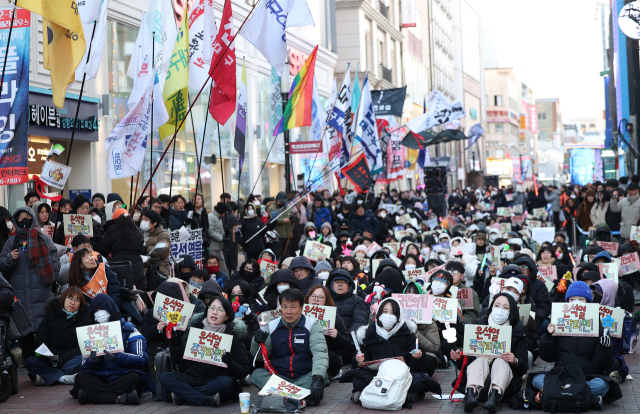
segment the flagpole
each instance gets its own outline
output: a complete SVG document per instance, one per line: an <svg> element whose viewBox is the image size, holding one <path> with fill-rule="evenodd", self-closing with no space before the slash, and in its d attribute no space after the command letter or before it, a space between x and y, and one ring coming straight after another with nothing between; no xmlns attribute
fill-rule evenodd
<svg viewBox="0 0 640 414"><path fill-rule="evenodd" d="M206 111L205 112L205 118L203 134L203 140L201 146L199 165L201 166L202 165L202 161L204 146L205 139L206 135L206 131L209 113L208 110L211 100L211 94L210 92L209 100ZM198 186L200 182L201 178L201 171L199 168L196 183L196 193L197 195ZM204 196L203 198L203 206L204 204ZM208 78L207 81L209 80Z"/></svg>
<svg viewBox="0 0 640 414"><path fill-rule="evenodd" d="M154 131L153 124L154 112L155 76L156 72L155 65L155 31L153 31L152 48L152 67L154 79L154 84L152 88L151 113L151 118L150 125L151 127L149 144L150 152L150 175L153 168L153 137ZM151 181L152 175L150 177L149 196L151 200L152 197L152 188L153 186ZM144 194L144 190L141 195Z"/></svg>
<svg viewBox="0 0 640 414"><path fill-rule="evenodd" d="M12 31L14 24L15 16L17 9L17 0L15 0L14 6L13 8L11 21L10 26L5 53L4 62L3 64L2 75L0 79L0 93L3 89L3 87L5 72L6 65L9 52L9 48L12 32ZM94 27L94 32L95 30L95 25Z"/></svg>
<svg viewBox="0 0 640 414"><path fill-rule="evenodd" d="M193 112L190 113L191 120L194 139L194 145L195 149L196 161L198 171L200 171L201 166L200 161L198 154L197 141L197 135L193 119ZM194 195L193 200L194 208L195 206L195 198L197 194L198 183L196 179L196 186ZM191 104L189 94L187 94L188 99L190 106ZM204 134L203 136L203 143L204 141ZM203 205L204 203L204 198L203 200ZM188 179L187 182L188 184Z"/></svg>
<svg viewBox="0 0 640 414"><path fill-rule="evenodd" d="M222 159L221 143L220 126L220 122L217 122L218 139L219 153L221 170L222 184L223 193L225 193L224 166ZM227 204L223 200L223 207L225 212L224 217L225 222L224 225L224 237L227 237L228 224L227 213ZM228 242L224 243L224 238L223 241L223 245L229 255L229 251L230 243ZM226 261L224 257L224 251L222 251L222 259ZM227 270L231 275L231 270L228 266ZM237 186L240 187L240 181ZM233 269L235 274L235 269Z"/></svg>

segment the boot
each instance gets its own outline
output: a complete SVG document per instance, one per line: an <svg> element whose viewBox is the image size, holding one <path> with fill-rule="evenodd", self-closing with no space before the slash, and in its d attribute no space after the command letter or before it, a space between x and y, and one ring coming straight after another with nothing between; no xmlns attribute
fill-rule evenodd
<svg viewBox="0 0 640 414"><path fill-rule="evenodd" d="M87 393L81 388L79 388L78 391L78 400L79 404L83 405L89 403L89 397Z"/></svg>
<svg viewBox="0 0 640 414"><path fill-rule="evenodd" d="M419 398L419 393L417 392L411 392L407 395L405 403L407 403L411 404L416 402Z"/></svg>
<svg viewBox="0 0 640 414"><path fill-rule="evenodd" d="M473 387L469 387L466 389L466 393L463 401L464 409L465 412L470 412L479 405L478 401L477 400L478 395L474 388Z"/></svg>
<svg viewBox="0 0 640 414"><path fill-rule="evenodd" d="M493 412L497 411L497 406L500 399L500 395L497 389L492 389L490 392L488 399L484 404L483 407L484 409L490 411L488 412Z"/></svg>
<svg viewBox="0 0 640 414"><path fill-rule="evenodd" d="M439 383L432 378L432 377L425 373L421 373L422 379L423 384L424 382L424 391L426 392L430 392L435 395L437 394L438 395L442 396L442 392L440 383Z"/></svg>

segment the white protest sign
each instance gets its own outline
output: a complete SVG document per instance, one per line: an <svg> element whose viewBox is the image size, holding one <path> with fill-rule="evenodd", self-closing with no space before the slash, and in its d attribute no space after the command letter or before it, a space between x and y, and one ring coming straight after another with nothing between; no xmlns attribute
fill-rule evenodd
<svg viewBox="0 0 640 414"><path fill-rule="evenodd" d="M408 320L412 320L417 323L424 324L431 324L432 322L433 303L434 297L433 295L408 294L399 294L393 293L392 298L398 301L401 307L404 318Z"/></svg>
<svg viewBox="0 0 640 414"><path fill-rule="evenodd" d="M92 351L95 351L97 356L104 355L104 350L111 353L124 352L124 345L122 337L121 326L119 321L105 323L89 325L76 328L77 338L80 350L83 357L89 356Z"/></svg>
<svg viewBox="0 0 640 414"><path fill-rule="evenodd" d="M619 271L619 264L615 262L611 263L600 263L596 266L598 266L601 278L611 279L618 283Z"/></svg>
<svg viewBox="0 0 640 414"><path fill-rule="evenodd" d="M325 259L331 257L332 248L328 246L318 242L309 240L305 243L305 247L304 251L303 256L306 257L311 261L317 262Z"/></svg>
<svg viewBox="0 0 640 414"><path fill-rule="evenodd" d="M383 243L383 247L387 247L389 249L391 254L397 256L400 248L400 243L398 242L390 242L386 243Z"/></svg>
<svg viewBox="0 0 640 414"><path fill-rule="evenodd" d="M396 220L396 222L401 225L404 225L410 222L411 221L411 217L409 214L405 214L401 216L399 216Z"/></svg>
<svg viewBox="0 0 640 414"><path fill-rule="evenodd" d="M423 267L422 267L411 270L406 270L402 271L402 273L406 281L411 281L411 282L415 281L419 278L421 279L424 277L425 271Z"/></svg>
<svg viewBox="0 0 640 414"><path fill-rule="evenodd" d="M623 309L599 305L600 320L602 323L603 328L609 328L610 335L611 337L620 338L622 337L623 330L623 326L625 314L625 310Z"/></svg>
<svg viewBox="0 0 640 414"><path fill-rule="evenodd" d="M63 214L63 227L65 236L75 236L81 234L89 237L93 237L93 221L91 215L77 214Z"/></svg>
<svg viewBox="0 0 640 414"><path fill-rule="evenodd" d="M70 175L72 168L56 162L52 161L45 161L45 162L42 168L42 172L39 178L48 185L59 189L63 190Z"/></svg>
<svg viewBox="0 0 640 414"><path fill-rule="evenodd" d="M176 329L183 331L187 328L195 307L193 304L176 299L170 297L160 293L156 293L156 297L153 311L153 315L155 319L168 324L170 322L176 325Z"/></svg>
<svg viewBox="0 0 640 414"><path fill-rule="evenodd" d="M572 302L574 303L552 303L551 323L555 324L555 329L554 336L574 336L599 337L599 305L590 303Z"/></svg>
<svg viewBox="0 0 640 414"><path fill-rule="evenodd" d="M301 400L310 395L310 390L296 386L282 379L276 375L271 375L270 379L260 391L258 394L263 396L268 395L276 395L288 398L293 398L299 400Z"/></svg>
<svg viewBox="0 0 640 414"><path fill-rule="evenodd" d="M545 242L553 243L555 235L555 228L551 227L538 227L536 228L532 228L532 239L536 241L540 246Z"/></svg>
<svg viewBox="0 0 640 414"><path fill-rule="evenodd" d="M304 314L318 321L322 327L324 333L328 331L326 330L336 327L336 321L337 308L332 306L323 306L317 305L305 304L303 311Z"/></svg>
<svg viewBox="0 0 640 414"><path fill-rule="evenodd" d="M435 297L433 301L433 311L432 315L433 319L438 321L442 323L457 323L457 309L458 303L456 298Z"/></svg>
<svg viewBox="0 0 640 414"><path fill-rule="evenodd" d="M261 276L266 280L276 271L278 270L278 265L265 259L260 259L260 264Z"/></svg>
<svg viewBox="0 0 640 414"><path fill-rule="evenodd" d="M531 304L517 304L518 308L520 319L525 327L526 327L530 318L531 306Z"/></svg>
<svg viewBox="0 0 640 414"><path fill-rule="evenodd" d="M183 356L183 359L219 366L227 368L228 366L221 361L224 354L231 351L233 335L224 334L192 327L190 328Z"/></svg>
<svg viewBox="0 0 640 414"><path fill-rule="evenodd" d="M510 352L511 348L512 327L508 325L497 327L482 325L465 324L463 352L466 355L487 358L499 358L502 354Z"/></svg>

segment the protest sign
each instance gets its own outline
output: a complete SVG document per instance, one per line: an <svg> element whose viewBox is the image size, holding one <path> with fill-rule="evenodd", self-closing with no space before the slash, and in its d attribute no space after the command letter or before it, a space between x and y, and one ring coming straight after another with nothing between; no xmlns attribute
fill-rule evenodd
<svg viewBox="0 0 640 414"><path fill-rule="evenodd" d="M537 228L542 226L542 222L538 220L532 219L527 218L525 221L527 225L528 226L533 229L533 228Z"/></svg>
<svg viewBox="0 0 640 414"><path fill-rule="evenodd" d="M617 253L619 244L616 242L610 242L596 241L596 244L601 247L612 256L617 256Z"/></svg>
<svg viewBox="0 0 640 414"><path fill-rule="evenodd" d="M363 272L365 269L366 268L370 266L369 259L365 258L355 258L358 263L359 263L360 267L360 268Z"/></svg>
<svg viewBox="0 0 640 414"><path fill-rule="evenodd" d="M491 278L490 284L493 285L498 285L501 293L504 289L504 286L506 282L509 278L507 277L495 277L495 276Z"/></svg>
<svg viewBox="0 0 640 414"><path fill-rule="evenodd" d="M467 242L469 243L465 243L465 251L467 254L474 255L476 254L476 250L477 246L476 243L475 243Z"/></svg>
<svg viewBox="0 0 640 414"><path fill-rule="evenodd" d="M77 338L80 350L83 357L89 356L92 351L95 351L97 356L104 355L104 350L111 353L124 352L124 345L122 337L121 326L119 321L105 323L89 325L76 328Z"/></svg>
<svg viewBox="0 0 640 414"><path fill-rule="evenodd" d="M553 289L554 283L548 278L539 273L536 276L536 278L540 281L544 283L548 290L549 291L551 291Z"/></svg>
<svg viewBox="0 0 640 414"><path fill-rule="evenodd" d="M437 244L433 244L432 248L434 252L438 252L439 250L444 249L449 250L450 248L450 244L448 241Z"/></svg>
<svg viewBox="0 0 640 414"><path fill-rule="evenodd" d="M72 168L62 164L49 160L44 163L40 177L43 182L49 186L55 187L61 190L65 187L67 181L70 175Z"/></svg>
<svg viewBox="0 0 640 414"><path fill-rule="evenodd" d="M282 379L273 373L269 380L258 394L263 396L270 395L274 395L301 400L310 395L310 390L296 386Z"/></svg>
<svg viewBox="0 0 640 414"><path fill-rule="evenodd" d="M228 366L221 361L224 354L231 351L233 335L230 335L191 327L189 333L183 355L183 359L198 362L219 366L227 368Z"/></svg>
<svg viewBox="0 0 640 414"><path fill-rule="evenodd" d="M473 290L470 288L466 288L464 289L459 289L456 296L460 305L463 310L468 309L474 309L473 298Z"/></svg>
<svg viewBox="0 0 640 414"><path fill-rule="evenodd" d="M367 367L368 369L375 370L377 371L382 363L387 361L396 359L404 362L404 359L401 355L400 357L396 357L380 359L371 361L363 361L362 363L358 363L359 368L363 368Z"/></svg>
<svg viewBox="0 0 640 414"><path fill-rule="evenodd" d="M153 315L155 319L168 324L170 322L176 325L176 329L183 331L188 327L188 323L193 313L195 306L193 304L169 297L160 293L156 293L156 297L153 311Z"/></svg>
<svg viewBox="0 0 640 414"><path fill-rule="evenodd" d="M501 222L500 225L500 230L501 234L503 234L512 231L512 224L509 222Z"/></svg>
<svg viewBox="0 0 640 414"><path fill-rule="evenodd" d="M373 278L375 275L380 264L382 260L386 260L384 259L372 259L371 262L372 262L371 267L372 265L372 270L370 278Z"/></svg>
<svg viewBox="0 0 640 414"><path fill-rule="evenodd" d="M382 249L382 248L378 243L374 241L369 247L367 251L368 255L370 256L374 254L376 252Z"/></svg>
<svg viewBox="0 0 640 414"><path fill-rule="evenodd" d="M325 259L331 257L332 248L331 247L318 242L309 240L305 244L303 256L308 258L311 261L317 262Z"/></svg>
<svg viewBox="0 0 640 414"><path fill-rule="evenodd" d="M545 242L553 243L555 235L555 227L538 227L532 229L532 237L540 246Z"/></svg>
<svg viewBox="0 0 640 414"><path fill-rule="evenodd" d="M258 292L258 293L264 304L268 303L267 302L267 301L264 296L264 295L266 291L267 287L265 287L265 288Z"/></svg>
<svg viewBox="0 0 640 414"><path fill-rule="evenodd" d="M431 228L429 229L433 230L439 225L438 220L437 218L433 218L428 220L427 221L427 225Z"/></svg>
<svg viewBox="0 0 640 414"><path fill-rule="evenodd" d="M505 353L510 352L511 343L512 327L508 325L497 327L482 325L465 324L463 351L464 355L471 356L489 358L498 358Z"/></svg>
<svg viewBox="0 0 640 414"><path fill-rule="evenodd" d="M457 298L458 288L457 286L453 286L453 285L449 288L449 292L452 298Z"/></svg>
<svg viewBox="0 0 640 414"><path fill-rule="evenodd" d="M453 246L452 245L450 254L454 256L462 256L464 253L464 245L459 245L457 246Z"/></svg>
<svg viewBox="0 0 640 414"><path fill-rule="evenodd" d="M626 275L640 270L640 261L637 251L632 254L626 254L619 258L614 259L614 261L619 262L619 275Z"/></svg>
<svg viewBox="0 0 640 414"><path fill-rule="evenodd" d="M517 304L518 308L520 319L524 326L526 327L528 323L530 316L531 304Z"/></svg>
<svg viewBox="0 0 640 414"><path fill-rule="evenodd" d="M557 279L557 271L556 266L550 265L552 266L539 266L537 267L539 274L543 276L552 281L558 280Z"/></svg>
<svg viewBox="0 0 640 414"><path fill-rule="evenodd" d="M640 227L636 226L631 226L630 236L630 240L633 241L640 243Z"/></svg>
<svg viewBox="0 0 640 414"><path fill-rule="evenodd" d="M406 281L410 281L412 282L419 278L423 280L425 271L423 267L422 267L411 270L406 270L402 271L404 277Z"/></svg>
<svg viewBox="0 0 640 414"><path fill-rule="evenodd" d="M522 225L525 221L525 216L519 215L513 215L511 218L511 222L513 226L522 226Z"/></svg>
<svg viewBox="0 0 640 414"><path fill-rule="evenodd" d="M457 323L457 309L458 303L456 298L434 297L433 302L433 307L432 318L442 323Z"/></svg>
<svg viewBox="0 0 640 414"><path fill-rule="evenodd" d="M395 238L400 241L403 238L409 236L409 237L411 236L411 232L406 230L396 230L394 233Z"/></svg>
<svg viewBox="0 0 640 414"><path fill-rule="evenodd" d="M410 214L404 214L404 215L397 217L396 222L401 225L404 225L411 222L411 218Z"/></svg>
<svg viewBox="0 0 640 414"><path fill-rule="evenodd" d="M54 226L45 225L42 229L42 233L47 235L52 238L53 238L54 234Z"/></svg>
<svg viewBox="0 0 640 414"><path fill-rule="evenodd" d="M621 338L622 336L624 323L625 311L624 309L609 307L607 306L599 305L600 320L604 329L609 328L610 337Z"/></svg>
<svg viewBox="0 0 640 414"><path fill-rule="evenodd" d="M385 247L389 249L391 254L397 256L400 248L400 243L398 242L390 242L386 243L383 243L383 248Z"/></svg>
<svg viewBox="0 0 640 414"><path fill-rule="evenodd" d="M544 220L546 216L546 210L543 206L542 208L537 208L532 210L533 214L533 216L538 218L542 220Z"/></svg>
<svg viewBox="0 0 640 414"><path fill-rule="evenodd" d="M507 202L511 202L513 200L514 194L512 193L505 193L507 194L503 194L505 195L505 200L506 198Z"/></svg>
<svg viewBox="0 0 640 414"><path fill-rule="evenodd" d="M170 233L171 239L171 252L174 258L178 258L182 255L190 255L194 260L199 268L203 268L203 258L202 229L187 230L189 234L186 239L181 240L179 230L175 230Z"/></svg>
<svg viewBox="0 0 640 414"><path fill-rule="evenodd" d="M397 300L401 306L403 315L406 320L411 320L417 323L424 324L432 324L433 301L434 299L433 295L415 294L399 294L393 293L392 298Z"/></svg>
<svg viewBox="0 0 640 414"><path fill-rule="evenodd" d="M571 303L552 303L551 323L555 325L555 329L554 336L574 336L599 337L599 305L588 303L575 302Z"/></svg>
<svg viewBox="0 0 640 414"><path fill-rule="evenodd" d="M86 215L82 214L63 214L63 220L64 236L75 236L81 234L87 237L93 237L93 222L91 214Z"/></svg>
<svg viewBox="0 0 640 414"><path fill-rule="evenodd" d="M337 311L336 307L332 306L323 306L317 305L305 304L303 311L304 314L318 321L322 327L324 333L326 333L328 329L335 328L336 326L336 315Z"/></svg>
<svg viewBox="0 0 640 414"><path fill-rule="evenodd" d="M278 270L278 264L265 259L259 259L261 275L265 281L266 280L274 273L274 272Z"/></svg>
<svg viewBox="0 0 640 414"><path fill-rule="evenodd" d="M497 210L497 216L510 217L511 215L511 211L509 207L498 207Z"/></svg>
<svg viewBox="0 0 640 414"><path fill-rule="evenodd" d="M615 262L610 263L601 263L597 264L600 274L601 278L611 279L618 283L619 264Z"/></svg>
<svg viewBox="0 0 640 414"><path fill-rule="evenodd" d="M523 206L520 204L516 205L515 204L512 208L514 214L518 214L519 215L523 214Z"/></svg>
<svg viewBox="0 0 640 414"><path fill-rule="evenodd" d="M445 270L446 262L445 264L438 266L435 268L426 272L422 277L422 278L425 282L429 282L429 280L431 276L432 275L439 270Z"/></svg>

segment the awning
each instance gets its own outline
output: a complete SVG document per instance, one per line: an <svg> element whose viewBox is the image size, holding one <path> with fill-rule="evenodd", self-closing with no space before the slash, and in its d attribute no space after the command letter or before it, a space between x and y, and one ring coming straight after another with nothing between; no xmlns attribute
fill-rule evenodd
<svg viewBox="0 0 640 414"><path fill-rule="evenodd" d="M454 141L461 141L469 138L460 130L446 129L445 130L437 134L431 130L427 130L417 134L410 131L403 139L401 143L404 147L415 149L432 145Z"/></svg>

